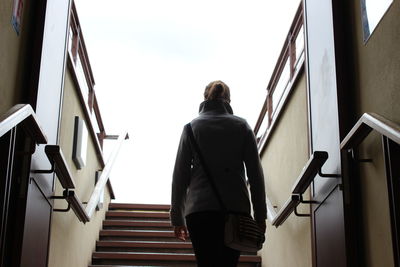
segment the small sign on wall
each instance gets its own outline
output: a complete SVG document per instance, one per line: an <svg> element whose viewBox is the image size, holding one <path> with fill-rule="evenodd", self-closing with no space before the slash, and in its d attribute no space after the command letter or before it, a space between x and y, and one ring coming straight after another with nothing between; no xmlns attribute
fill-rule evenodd
<svg viewBox="0 0 400 267"><path fill-rule="evenodd" d="M75 116L74 134L73 149L72 157L73 161L78 169L82 169L86 164L87 149L88 137L88 133L86 125L84 120L77 116Z"/></svg>
<svg viewBox="0 0 400 267"><path fill-rule="evenodd" d="M14 0L13 10L12 19L12 23L13 27L19 36L21 25L22 17L24 1L22 0Z"/></svg>

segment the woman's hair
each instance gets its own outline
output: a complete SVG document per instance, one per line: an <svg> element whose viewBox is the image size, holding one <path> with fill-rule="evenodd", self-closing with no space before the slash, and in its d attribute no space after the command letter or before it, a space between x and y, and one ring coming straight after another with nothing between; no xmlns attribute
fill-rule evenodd
<svg viewBox="0 0 400 267"><path fill-rule="evenodd" d="M223 82L219 80L211 82L206 86L204 93L204 99L207 100L222 99L228 102L230 102L230 90L228 86Z"/></svg>

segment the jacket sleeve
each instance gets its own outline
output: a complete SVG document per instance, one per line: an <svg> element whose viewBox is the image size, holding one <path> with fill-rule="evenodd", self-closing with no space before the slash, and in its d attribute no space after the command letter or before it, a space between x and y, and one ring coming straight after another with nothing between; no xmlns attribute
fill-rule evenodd
<svg viewBox="0 0 400 267"><path fill-rule="evenodd" d="M250 186L251 198L253 206L254 213L254 217L256 221L264 221L267 217L265 190L264 176L259 156L255 137L253 132L248 125L245 142L244 156L244 160L246 168L247 176Z"/></svg>
<svg viewBox="0 0 400 267"><path fill-rule="evenodd" d="M185 225L184 220L184 214L186 195L187 189L189 185L190 181L191 174L192 154L189 139L185 129L185 127L182 133L179 145L174 168L173 175L172 183L171 206L170 214L171 222L172 226L180 226Z"/></svg>

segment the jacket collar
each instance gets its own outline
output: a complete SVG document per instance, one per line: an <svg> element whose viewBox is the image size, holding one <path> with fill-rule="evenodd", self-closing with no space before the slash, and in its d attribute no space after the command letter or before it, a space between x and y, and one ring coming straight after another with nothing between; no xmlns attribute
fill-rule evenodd
<svg viewBox="0 0 400 267"><path fill-rule="evenodd" d="M223 114L233 114L233 111L229 103L221 99L216 99L214 100L207 100L201 103L199 109L199 113L202 114L210 112L210 113Z"/></svg>

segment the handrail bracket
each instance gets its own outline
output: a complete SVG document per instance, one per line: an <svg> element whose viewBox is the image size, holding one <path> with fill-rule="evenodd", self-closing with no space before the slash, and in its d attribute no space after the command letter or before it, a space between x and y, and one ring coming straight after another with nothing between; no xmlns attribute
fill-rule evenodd
<svg viewBox="0 0 400 267"><path fill-rule="evenodd" d="M347 150L351 155L352 160L359 163L372 163L373 161L374 160L370 158L366 159L361 159L357 157L353 148Z"/></svg>
<svg viewBox="0 0 400 267"><path fill-rule="evenodd" d="M294 214L299 217L310 217L311 215L312 214L307 214L299 213L297 210L298 206L297 205L294 209Z"/></svg>
<svg viewBox="0 0 400 267"><path fill-rule="evenodd" d="M65 189L62 196L52 196L49 198L54 199L59 199L66 200L68 195L68 189ZM54 212L67 212L71 209L71 205L70 202L67 202L68 204L67 208L63 209L53 209Z"/></svg>
<svg viewBox="0 0 400 267"><path fill-rule="evenodd" d="M339 174L326 174L322 173L322 166L321 166L318 171L318 175L323 178L339 178L342 176Z"/></svg>
<svg viewBox="0 0 400 267"><path fill-rule="evenodd" d="M318 202L314 200L303 200L303 196L301 195L299 195L299 202L303 204L318 204ZM312 214L307 214L299 213L297 210L298 206L296 206L294 210L294 214L299 217L310 217L311 215Z"/></svg>
<svg viewBox="0 0 400 267"><path fill-rule="evenodd" d="M30 172L34 173L38 173L47 174L54 173L56 168L55 165L56 164L51 164L51 169L47 170L33 170Z"/></svg>

